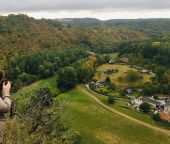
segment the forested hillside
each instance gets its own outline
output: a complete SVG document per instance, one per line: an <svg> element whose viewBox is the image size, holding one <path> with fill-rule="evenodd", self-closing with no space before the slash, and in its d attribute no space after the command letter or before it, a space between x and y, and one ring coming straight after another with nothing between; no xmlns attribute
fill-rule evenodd
<svg viewBox="0 0 170 144"><path fill-rule="evenodd" d="M170 21L169 19L152 19L144 20L146 19L132 20L116 20L102 21L95 19L71 19L49 20L45 19L37 20L21 14L19 15L10 15L7 17L0 17L0 47L1 51L0 56L0 67L6 70L8 78L14 81L18 84L23 83L29 84L36 80L53 76L58 69L71 64L89 55L85 52L88 50L97 53L105 53L118 52L120 56L126 54L135 54L132 56L128 56L129 58L138 56L138 58L131 60L133 62L139 62L139 57L143 57L140 63L148 63L148 60L152 61L153 63L168 66L170 41L169 25ZM147 61L143 59L148 59Z"/></svg>
<svg viewBox="0 0 170 144"><path fill-rule="evenodd" d="M79 47L84 49L89 48L95 51L103 51L103 49L109 49L113 48L113 44L117 42L125 41L130 40L144 40L148 39L147 35L141 32L127 28L103 27L89 28L91 27L82 27L76 28L71 26L64 23L59 22L50 20L36 20L25 15L10 15L7 17L0 17L0 46L1 52L0 56L1 58L0 63L0 67L3 67L7 65L7 60L14 59L20 55L24 53L28 53L28 52L32 53L48 49L65 49L63 48L74 46L78 48Z"/></svg>
<svg viewBox="0 0 170 144"><path fill-rule="evenodd" d="M72 18L68 19L55 19L55 21L63 22L69 24L73 26L89 26L93 27L100 26L106 26L123 27L128 27L130 28L144 31L145 29L153 31L154 29L157 32L165 32L170 31L170 19L136 19L117 19L102 21L97 19L91 18Z"/></svg>

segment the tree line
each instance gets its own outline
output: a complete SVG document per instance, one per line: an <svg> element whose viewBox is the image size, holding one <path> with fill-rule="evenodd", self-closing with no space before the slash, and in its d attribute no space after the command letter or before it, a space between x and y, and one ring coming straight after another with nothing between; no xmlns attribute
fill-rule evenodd
<svg viewBox="0 0 170 144"><path fill-rule="evenodd" d="M75 48L74 50L72 49L66 48L68 49L56 50L46 51L42 51L35 53L29 53L26 55L22 55L22 56L18 58L8 62L8 64L6 72L7 79L8 79L15 82L14 83L13 90L15 91L22 87L23 86L30 84L36 81L37 80L47 78L55 75L57 71L61 68L69 65L77 61L78 60L88 57L88 55L85 51L81 50Z"/></svg>

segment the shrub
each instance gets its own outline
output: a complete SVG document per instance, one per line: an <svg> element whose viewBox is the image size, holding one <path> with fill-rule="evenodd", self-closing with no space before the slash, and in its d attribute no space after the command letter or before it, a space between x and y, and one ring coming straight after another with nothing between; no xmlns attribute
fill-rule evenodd
<svg viewBox="0 0 170 144"><path fill-rule="evenodd" d="M127 73L127 78L126 76L127 80L127 81L132 82L139 80L141 77L139 73L132 70L129 70Z"/></svg>
<svg viewBox="0 0 170 144"><path fill-rule="evenodd" d="M68 67L61 69L58 73L57 86L61 91L65 91L71 89L75 87L78 81L77 79L77 75L75 69L72 67Z"/></svg>
<svg viewBox="0 0 170 144"><path fill-rule="evenodd" d="M125 91L123 89L120 93L121 98L122 97L125 97L126 95Z"/></svg>
<svg viewBox="0 0 170 144"><path fill-rule="evenodd" d="M37 95L38 104L41 106L51 106L53 100L52 97L53 97L52 94L51 90L48 88L40 88L42 89L38 90L38 97Z"/></svg>
<svg viewBox="0 0 170 144"><path fill-rule="evenodd" d="M150 111L151 107L151 105L145 102L141 104L139 108L145 113L148 113Z"/></svg>
<svg viewBox="0 0 170 144"><path fill-rule="evenodd" d="M111 81L110 77L106 77L105 81L108 85L109 83L110 85Z"/></svg>
<svg viewBox="0 0 170 144"><path fill-rule="evenodd" d="M114 96L109 96L108 99L108 103L110 104L114 104L115 103L115 99Z"/></svg>
<svg viewBox="0 0 170 144"><path fill-rule="evenodd" d="M61 136L61 140L65 143L63 144L80 144L82 138L79 132L75 131L71 129L68 129L68 130L64 132Z"/></svg>

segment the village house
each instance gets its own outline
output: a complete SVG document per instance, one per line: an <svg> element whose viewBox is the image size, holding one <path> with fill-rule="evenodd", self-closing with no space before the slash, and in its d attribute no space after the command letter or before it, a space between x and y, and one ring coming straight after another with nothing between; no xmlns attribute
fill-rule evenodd
<svg viewBox="0 0 170 144"><path fill-rule="evenodd" d="M166 121L170 122L170 115L163 112L160 112L159 115L161 119Z"/></svg>
<svg viewBox="0 0 170 144"><path fill-rule="evenodd" d="M144 100L146 102L153 106L155 108L160 108L160 107L165 105L165 101L161 100L156 100L152 97L150 98L148 98Z"/></svg>
<svg viewBox="0 0 170 144"><path fill-rule="evenodd" d="M164 112L168 114L170 114L170 103L168 103L164 105Z"/></svg>
<svg viewBox="0 0 170 144"><path fill-rule="evenodd" d="M94 80L93 82L92 80L91 84L95 84Z"/></svg>
<svg viewBox="0 0 170 144"><path fill-rule="evenodd" d="M104 85L106 84L106 81L105 80L101 80L97 82L100 83Z"/></svg>
<svg viewBox="0 0 170 144"><path fill-rule="evenodd" d="M112 59L110 59L109 62L109 64L114 64L116 62Z"/></svg>
<svg viewBox="0 0 170 144"><path fill-rule="evenodd" d="M139 105L140 106L143 102L143 98L141 97L137 98L139 99L134 99L130 102L133 104L133 109L136 109L134 110L140 111Z"/></svg>
<svg viewBox="0 0 170 144"><path fill-rule="evenodd" d="M104 84L97 82L94 84L95 89L96 88L100 88L104 87Z"/></svg>
<svg viewBox="0 0 170 144"><path fill-rule="evenodd" d="M140 73L145 74L149 74L150 73L149 70L142 69L141 71L140 69Z"/></svg>
<svg viewBox="0 0 170 144"><path fill-rule="evenodd" d="M125 92L128 94L132 94L133 93L133 89L129 88L130 89L126 89Z"/></svg>

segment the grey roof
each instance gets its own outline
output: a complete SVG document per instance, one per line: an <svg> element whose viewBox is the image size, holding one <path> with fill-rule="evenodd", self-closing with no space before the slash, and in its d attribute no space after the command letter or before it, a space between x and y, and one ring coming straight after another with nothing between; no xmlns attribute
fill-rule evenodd
<svg viewBox="0 0 170 144"><path fill-rule="evenodd" d="M170 103L166 103L165 106L166 108L166 106L170 106Z"/></svg>
<svg viewBox="0 0 170 144"><path fill-rule="evenodd" d="M103 86L103 84L99 83L95 83L95 86Z"/></svg>
<svg viewBox="0 0 170 144"><path fill-rule="evenodd" d="M156 105L161 105L161 102L151 99L148 99L145 101Z"/></svg>
<svg viewBox="0 0 170 144"><path fill-rule="evenodd" d="M133 90L129 88L129 89L126 90L126 92L130 94L131 92L132 94Z"/></svg>

